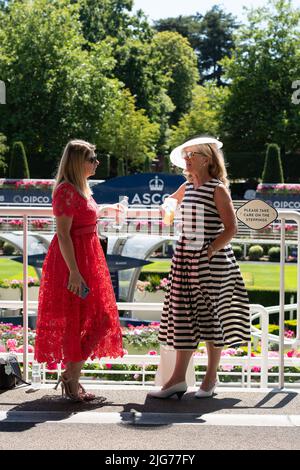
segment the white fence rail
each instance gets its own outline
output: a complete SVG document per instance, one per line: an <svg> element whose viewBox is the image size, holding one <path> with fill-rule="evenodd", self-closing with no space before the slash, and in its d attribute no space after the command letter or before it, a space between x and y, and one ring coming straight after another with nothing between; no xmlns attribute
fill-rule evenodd
<svg viewBox="0 0 300 470"><path fill-rule="evenodd" d="M24 281L23 298L23 302L14 302L14 304L8 302L1 302L1 307L12 308L12 305L23 308L23 330L24 352L23 356L24 372L24 379L28 380L29 371L28 366L30 357L28 353L28 312L30 308L38 306L33 302L29 302L28 297L28 217L53 217L52 208L22 207L0 207L0 216L14 216L23 218L23 277ZM298 232L297 243L298 254L297 269L297 332L295 345L300 344L300 304L299 300L300 286L300 214L295 211L278 210L279 215L278 218L281 222L281 237L280 241L281 247L280 274L280 291L279 314L279 379L278 384L281 389L284 385L284 368L285 364L284 349L284 313L285 309L284 300L284 294L285 288L284 283L285 249L285 225L287 221L292 221L296 223ZM261 385L266 386L268 382L267 374L268 364L268 343L267 336L268 314L266 309L262 306L251 306L258 309L261 315L262 321L262 339ZM134 304L123 303L118 305L120 310L149 309L153 310L153 304ZM250 365L257 360L251 357L251 348L248 348L247 370L248 376L248 385L251 372ZM157 308L161 309L161 304L157 304ZM243 364L246 361L239 358ZM159 215L158 209L155 215ZM230 359L226 357L226 362ZM141 210L141 218L143 214Z"/></svg>

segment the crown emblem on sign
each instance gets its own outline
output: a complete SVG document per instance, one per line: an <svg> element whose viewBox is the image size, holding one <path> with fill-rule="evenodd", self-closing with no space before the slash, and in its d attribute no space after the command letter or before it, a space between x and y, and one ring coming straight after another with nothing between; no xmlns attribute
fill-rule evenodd
<svg viewBox="0 0 300 470"><path fill-rule="evenodd" d="M164 184L163 180L159 179L158 175L157 177L156 175L155 178L151 180L150 179L149 186L150 190L153 191L163 191L164 185Z"/></svg>

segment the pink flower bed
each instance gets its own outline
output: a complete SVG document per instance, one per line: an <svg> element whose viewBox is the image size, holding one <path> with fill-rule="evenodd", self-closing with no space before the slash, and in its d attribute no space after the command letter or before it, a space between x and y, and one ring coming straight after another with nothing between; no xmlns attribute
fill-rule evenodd
<svg viewBox="0 0 300 470"><path fill-rule="evenodd" d="M262 183L257 186L257 193L266 194L272 194L279 195L277 194L289 195L293 194L300 195L300 184L270 184Z"/></svg>
<svg viewBox="0 0 300 470"><path fill-rule="evenodd" d="M21 179L17 180L13 179L0 179L0 189L30 189L34 188L35 189L42 189L46 190L48 189L52 189L55 181L43 180Z"/></svg>

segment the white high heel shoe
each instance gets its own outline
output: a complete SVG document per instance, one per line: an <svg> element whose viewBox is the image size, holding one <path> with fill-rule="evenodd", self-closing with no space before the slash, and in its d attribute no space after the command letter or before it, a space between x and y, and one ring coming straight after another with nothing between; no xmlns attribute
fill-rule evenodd
<svg viewBox="0 0 300 470"><path fill-rule="evenodd" d="M168 388L163 390L155 391L148 393L148 395L154 398L157 398L166 399L176 394L179 400L181 399L184 394L187 390L187 385L185 381L183 381Z"/></svg>
<svg viewBox="0 0 300 470"><path fill-rule="evenodd" d="M200 388L199 389L195 394L195 398L205 398L212 397L214 393L216 386L217 388L218 382L217 380L212 387L207 391L205 391Z"/></svg>

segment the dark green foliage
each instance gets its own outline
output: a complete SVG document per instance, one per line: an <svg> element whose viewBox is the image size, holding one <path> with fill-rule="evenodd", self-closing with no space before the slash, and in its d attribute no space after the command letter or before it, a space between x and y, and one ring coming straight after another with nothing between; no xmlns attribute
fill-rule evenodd
<svg viewBox="0 0 300 470"><path fill-rule="evenodd" d="M99 162L100 162L97 168L95 176L95 179L106 179L110 177L110 162L111 158L109 154L105 155L99 155L98 158Z"/></svg>
<svg viewBox="0 0 300 470"><path fill-rule="evenodd" d="M237 32L235 39L235 48L231 59L227 58L222 60L226 79L230 84L229 88L230 92L227 100L223 108L221 135L226 138L226 149L234 152L241 151L264 152L266 143L277 142L280 146L283 159L286 152L294 151L299 148L300 140L300 106L292 103L292 83L300 74L299 48L300 44L299 30L300 12L290 0L270 0L264 8L250 10L248 14L248 20Z"/></svg>
<svg viewBox="0 0 300 470"><path fill-rule="evenodd" d="M265 160L264 169L262 175L262 183L284 183L283 171L282 166L280 154L280 147L276 144L269 144L267 148L266 156Z"/></svg>
<svg viewBox="0 0 300 470"><path fill-rule="evenodd" d="M268 250L268 252L269 260L272 261L276 262L280 261L280 248L278 247L273 247Z"/></svg>
<svg viewBox="0 0 300 470"><path fill-rule="evenodd" d="M188 39L198 58L198 68L200 76L200 83L202 84L206 81L211 80L215 80L218 86L224 85L222 65L218 62L225 57L231 57L234 46L233 33L238 26L237 19L231 13L227 13L219 6L215 4L204 16L199 14L188 16L180 16L176 18L168 18L159 20L155 22L155 28L159 31L175 31Z"/></svg>
<svg viewBox="0 0 300 470"><path fill-rule="evenodd" d="M22 142L14 142L12 148L11 158L9 168L9 178L17 179L18 178L30 178L30 174L27 159L25 150L24 146Z"/></svg>
<svg viewBox="0 0 300 470"><path fill-rule="evenodd" d="M225 147L225 157L228 164L227 170L230 178L237 179L242 179L257 178L262 174L264 162L263 154L259 152L227 152Z"/></svg>
<svg viewBox="0 0 300 470"><path fill-rule="evenodd" d="M117 172L118 176L125 176L125 171L124 162L123 158L119 158L118 160L117 167Z"/></svg>
<svg viewBox="0 0 300 470"><path fill-rule="evenodd" d="M6 162L5 161L5 156L8 150L8 148L6 144L6 137L2 134L0 132L0 177L4 177L7 166Z"/></svg>
<svg viewBox="0 0 300 470"><path fill-rule="evenodd" d="M9 256L13 254L14 254L15 250L15 247L8 242L5 242L3 245L2 251L3 249L3 253L5 256Z"/></svg>
<svg viewBox="0 0 300 470"><path fill-rule="evenodd" d="M241 246L237 245L233 245L232 248L236 259L238 260L242 258L243 256L243 250Z"/></svg>
<svg viewBox="0 0 300 470"><path fill-rule="evenodd" d="M147 155L144 161L144 172L146 173L151 172L151 162L149 157Z"/></svg>
<svg viewBox="0 0 300 470"><path fill-rule="evenodd" d="M260 304L266 307L270 306L279 305L279 291L275 290L271 291L272 290L256 289L248 289L248 294L249 300L251 304ZM285 304L290 304L292 299L295 299L296 296L296 292L285 292ZM272 315L272 320L275 321L276 315ZM286 314L289 315L289 313Z"/></svg>
<svg viewBox="0 0 300 470"><path fill-rule="evenodd" d="M170 166L171 168L170 160L168 155L165 155L164 159L163 157L163 172L166 173L170 173L171 171Z"/></svg>

